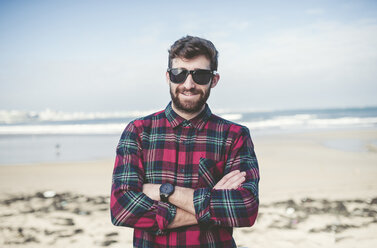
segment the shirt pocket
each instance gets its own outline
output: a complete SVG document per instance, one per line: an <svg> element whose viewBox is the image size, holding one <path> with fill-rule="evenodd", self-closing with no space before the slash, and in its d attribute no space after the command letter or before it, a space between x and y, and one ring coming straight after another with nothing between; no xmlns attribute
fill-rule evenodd
<svg viewBox="0 0 377 248"><path fill-rule="evenodd" d="M204 158L200 158L199 162L198 179L198 186L199 188L204 187L209 187L213 188L220 179L222 178L224 169L224 162L217 162L211 159Z"/></svg>

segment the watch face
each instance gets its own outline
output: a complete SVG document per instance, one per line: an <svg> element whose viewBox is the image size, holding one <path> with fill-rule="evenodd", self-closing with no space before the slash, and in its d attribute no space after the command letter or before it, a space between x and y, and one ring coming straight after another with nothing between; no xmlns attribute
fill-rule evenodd
<svg viewBox="0 0 377 248"><path fill-rule="evenodd" d="M173 185L169 183L166 183L162 185L160 189L160 192L164 194L170 195L174 190L174 189Z"/></svg>

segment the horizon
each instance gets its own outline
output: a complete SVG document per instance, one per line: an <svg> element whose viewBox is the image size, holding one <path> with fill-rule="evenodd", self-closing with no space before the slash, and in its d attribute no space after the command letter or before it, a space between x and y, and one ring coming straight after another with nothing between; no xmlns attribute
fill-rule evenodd
<svg viewBox="0 0 377 248"><path fill-rule="evenodd" d="M377 104L375 105L343 106L313 107L299 107L281 108L277 107L273 109L271 108L250 108L252 107L241 109L243 108L234 109L236 108L213 108L209 105L212 112L216 113L216 112L220 113L243 112L241 113L252 112L270 112L289 111L320 110L353 109L369 109L377 108ZM164 110L166 106L160 109L144 109L116 110L94 111L81 111L77 110L67 111L55 109L47 107L44 109L37 110L13 109L0 109L0 113L3 112L13 112L32 113L36 113L36 114L40 113L47 112L74 114L74 113L79 114L113 114L117 113L122 114L135 114L139 112L148 115L148 113L152 113Z"/></svg>

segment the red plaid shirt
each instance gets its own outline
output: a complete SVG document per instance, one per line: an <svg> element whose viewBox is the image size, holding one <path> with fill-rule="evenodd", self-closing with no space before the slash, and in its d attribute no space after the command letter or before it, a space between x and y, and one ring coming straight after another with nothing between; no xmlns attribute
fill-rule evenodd
<svg viewBox="0 0 377 248"><path fill-rule="evenodd" d="M111 202L111 216L113 225L134 227L134 247L237 247L232 237L233 227L239 227L252 226L257 216L259 200L258 195L259 170L251 139L247 128L223 119L212 114L208 106L194 119L186 120L173 111L170 103L165 110L133 121L125 128L117 148L117 153L113 175ZM194 194L194 205L197 219L199 224L171 229L166 228L173 220L176 213L176 207L172 204L152 200L141 191L144 183L162 184L167 182L179 186L195 189ZM225 175L234 170L246 171L246 180L237 190L214 190L213 186Z"/></svg>

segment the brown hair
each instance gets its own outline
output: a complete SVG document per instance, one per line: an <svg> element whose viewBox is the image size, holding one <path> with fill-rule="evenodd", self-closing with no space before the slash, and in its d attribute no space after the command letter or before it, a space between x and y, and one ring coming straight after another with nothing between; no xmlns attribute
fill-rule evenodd
<svg viewBox="0 0 377 248"><path fill-rule="evenodd" d="M191 59L195 57L200 55L204 55L208 59L210 60L210 66L211 70L217 70L218 64L218 52L212 42L208 40L201 38L187 35L178 40L172 45L168 51L169 52L168 67L171 68L172 64L172 60L175 58L180 58Z"/></svg>

